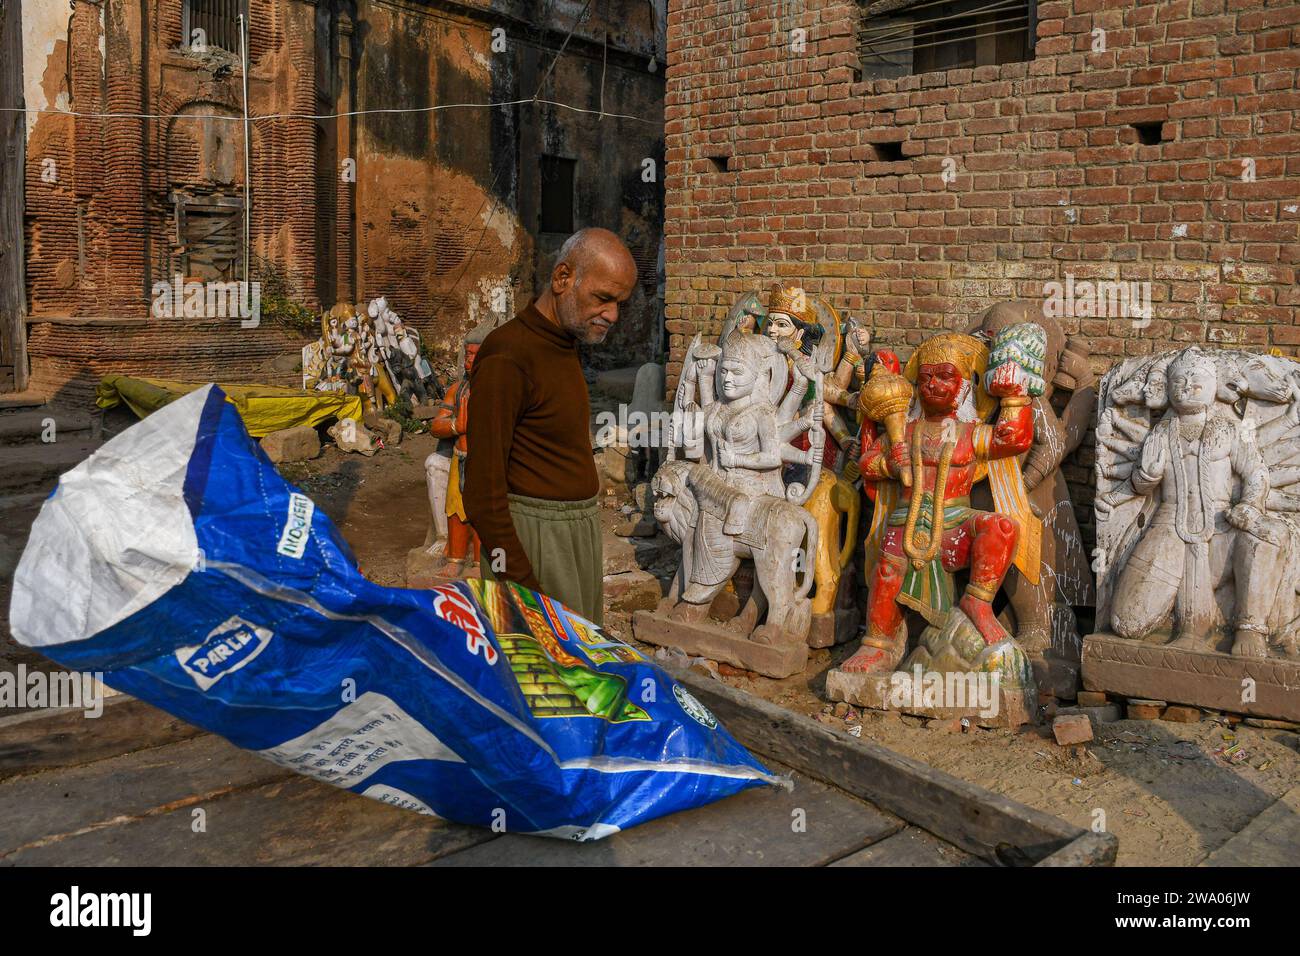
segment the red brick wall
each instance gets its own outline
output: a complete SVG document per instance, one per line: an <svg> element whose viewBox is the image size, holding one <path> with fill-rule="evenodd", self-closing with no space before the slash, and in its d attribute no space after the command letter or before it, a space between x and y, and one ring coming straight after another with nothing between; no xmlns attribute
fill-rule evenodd
<svg viewBox="0 0 1300 956"><path fill-rule="evenodd" d="M857 4L837 0L714 2L671 0L667 98L667 315L671 346L670 389L690 334L716 331L736 295L779 278L798 281L877 330L877 341L908 348L934 329L957 327L995 301L1042 297L1044 282L1101 278L1150 282L1155 319L1142 328L1127 318L1069 319L1066 326L1090 339L1098 372L1126 356L1194 342L1300 351L1300 295L1296 283L1300 220L1300 4L1271 0L1069 0L1041 3L1034 61L855 83ZM1141 146L1131 122L1164 122L1159 145ZM881 162L876 143L901 140L903 162ZM807 53L789 53L793 28L807 30ZM1096 27L1106 30L1107 52L1090 52ZM1255 160L1255 182L1242 181L1243 159ZM719 171L709 154L730 154L730 171ZM943 182L944 159L955 160L955 180Z"/></svg>
<svg viewBox="0 0 1300 956"><path fill-rule="evenodd" d="M661 206L639 185L643 158L661 156L662 79L649 4L628 0L591 8L569 0L541 9L523 0L464 0L434 4L353 3L355 24L326 0L250 0L251 251L274 266L295 301L315 309L383 294L439 354L453 357L471 323L467 303L482 279L510 279L520 300L531 296L537 263L537 156L545 150L581 160L577 223L620 230L644 261L655 262ZM243 77L234 54L183 49L182 0L149 0L142 24L140 4L77 2L67 33L57 19L24 71L41 77L47 101L84 114L121 113L115 117L39 115L26 145L25 234L33 387L82 398L105 371L189 379L206 375L233 383L263 376L267 358L297 349L297 334L178 319L148 320L152 281L170 280L181 265L173 192L239 199L244 183L243 123L195 118L242 115ZM645 306L601 354L647 360L655 313ZM421 113L432 105L513 103L537 93L547 99L644 119L636 124L540 104ZM493 27L508 26L505 50L492 51ZM354 161L355 183L341 176L343 159ZM566 30L588 11L569 43ZM140 112L165 117L142 122ZM301 117L338 114L319 122Z"/></svg>

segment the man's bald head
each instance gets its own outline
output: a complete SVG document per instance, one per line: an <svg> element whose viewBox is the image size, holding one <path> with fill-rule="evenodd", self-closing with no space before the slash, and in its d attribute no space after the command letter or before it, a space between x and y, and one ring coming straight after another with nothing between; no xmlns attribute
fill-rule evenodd
<svg viewBox="0 0 1300 956"><path fill-rule="evenodd" d="M558 323L580 342L595 344L604 340L609 330L618 319L618 305L630 297L637 278L637 265L620 238L609 230L594 227L580 230L565 241L559 252L549 285L540 298L538 305L545 313L550 306Z"/></svg>

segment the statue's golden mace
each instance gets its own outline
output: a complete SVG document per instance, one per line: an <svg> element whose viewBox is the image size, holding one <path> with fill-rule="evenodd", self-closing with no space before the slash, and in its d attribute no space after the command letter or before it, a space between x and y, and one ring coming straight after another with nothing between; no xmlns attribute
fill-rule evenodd
<svg viewBox="0 0 1300 956"><path fill-rule="evenodd" d="M946 482L956 442L951 439L943 443L932 495L931 527L929 533L922 532L918 535L917 526L924 497L923 452L925 421L919 419L914 429L911 453L911 471L899 474L902 485L914 488L909 507L903 543L904 551L918 571L937 556L942 540ZM867 417L884 425L891 446L904 442L906 414L912 399L912 385L904 376L889 372L884 366L876 366L860 394L859 405Z"/></svg>
<svg viewBox="0 0 1300 956"><path fill-rule="evenodd" d="M891 372L884 365L876 365L860 393L859 405L866 417L884 425L891 446L903 443L906 415L912 400L912 385L905 377ZM910 485L912 476L905 472L900 477L905 485Z"/></svg>

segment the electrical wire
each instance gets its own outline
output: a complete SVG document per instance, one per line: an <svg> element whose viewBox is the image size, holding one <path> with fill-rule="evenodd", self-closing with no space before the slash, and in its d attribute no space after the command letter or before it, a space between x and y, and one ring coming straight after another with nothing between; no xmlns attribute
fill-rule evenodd
<svg viewBox="0 0 1300 956"><path fill-rule="evenodd" d="M892 54L914 50L942 46L1002 35L1024 33L1028 25L1021 25L1004 30L981 33L974 33L964 36L952 37L929 43L919 43L909 44L886 50L877 51L871 50L868 55L875 57L881 57ZM1014 21L997 21L1000 22L1016 22Z"/></svg>
<svg viewBox="0 0 1300 956"><path fill-rule="evenodd" d="M460 270L448 293L449 297L457 291L467 272L470 264L477 256L495 213L496 202L494 192L504 166L499 164L476 215L483 218L484 226L474 247L462 262ZM501 105L517 105L525 103L550 103L539 99L540 94L553 69L564 54L569 41L586 15L591 0L587 0L586 4L576 17L562 44L539 81L532 99ZM602 72L601 110L598 117L632 118L617 114L608 114L604 112L603 93L604 77ZM595 111L573 107L567 107L581 113L593 114ZM484 209L488 208L489 201L493 205L487 216L483 217ZM640 121L656 125L642 118Z"/></svg>
<svg viewBox="0 0 1300 956"><path fill-rule="evenodd" d="M277 114L250 114L250 121L277 120L331 120L371 114L394 114L427 113L446 109L469 108L498 108L534 104L546 105L580 113L634 121L651 125L660 125L636 115L604 112L584 108L561 102L534 97L532 98L492 103L463 103L445 104L423 107L367 109L328 114L281 113ZM163 114L116 112L95 113L43 108L11 107L0 107L0 112L13 112L33 114L49 114L83 118L152 120L193 119L243 122L243 117L220 114L182 113Z"/></svg>
<svg viewBox="0 0 1300 956"><path fill-rule="evenodd" d="M1013 10L1020 11L1025 8L1021 0L996 0L993 3L973 9L922 20L909 20L901 21L890 17L878 26L869 26L862 32L869 32L872 41L878 41L912 33L918 27L960 19L967 19L979 13Z"/></svg>

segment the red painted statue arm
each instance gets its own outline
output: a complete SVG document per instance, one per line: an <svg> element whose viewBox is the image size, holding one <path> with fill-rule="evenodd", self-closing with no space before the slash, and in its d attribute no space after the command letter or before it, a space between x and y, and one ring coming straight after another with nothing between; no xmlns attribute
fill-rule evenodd
<svg viewBox="0 0 1300 956"><path fill-rule="evenodd" d="M1011 397L1004 399L998 420L994 425L988 453L989 459L996 459L1018 455L1028 451L1033 442L1033 411L1027 398Z"/></svg>
<svg viewBox="0 0 1300 956"><path fill-rule="evenodd" d="M879 435L866 444L861 454L859 462L861 476L864 482L887 480L893 477L890 471L884 447L886 439L882 428Z"/></svg>
<svg viewBox="0 0 1300 956"><path fill-rule="evenodd" d="M463 433L465 425L460 407L468 404L459 402L461 383L452 384L443 401L439 406L434 418L430 420L430 433L435 437L440 439L453 438Z"/></svg>

